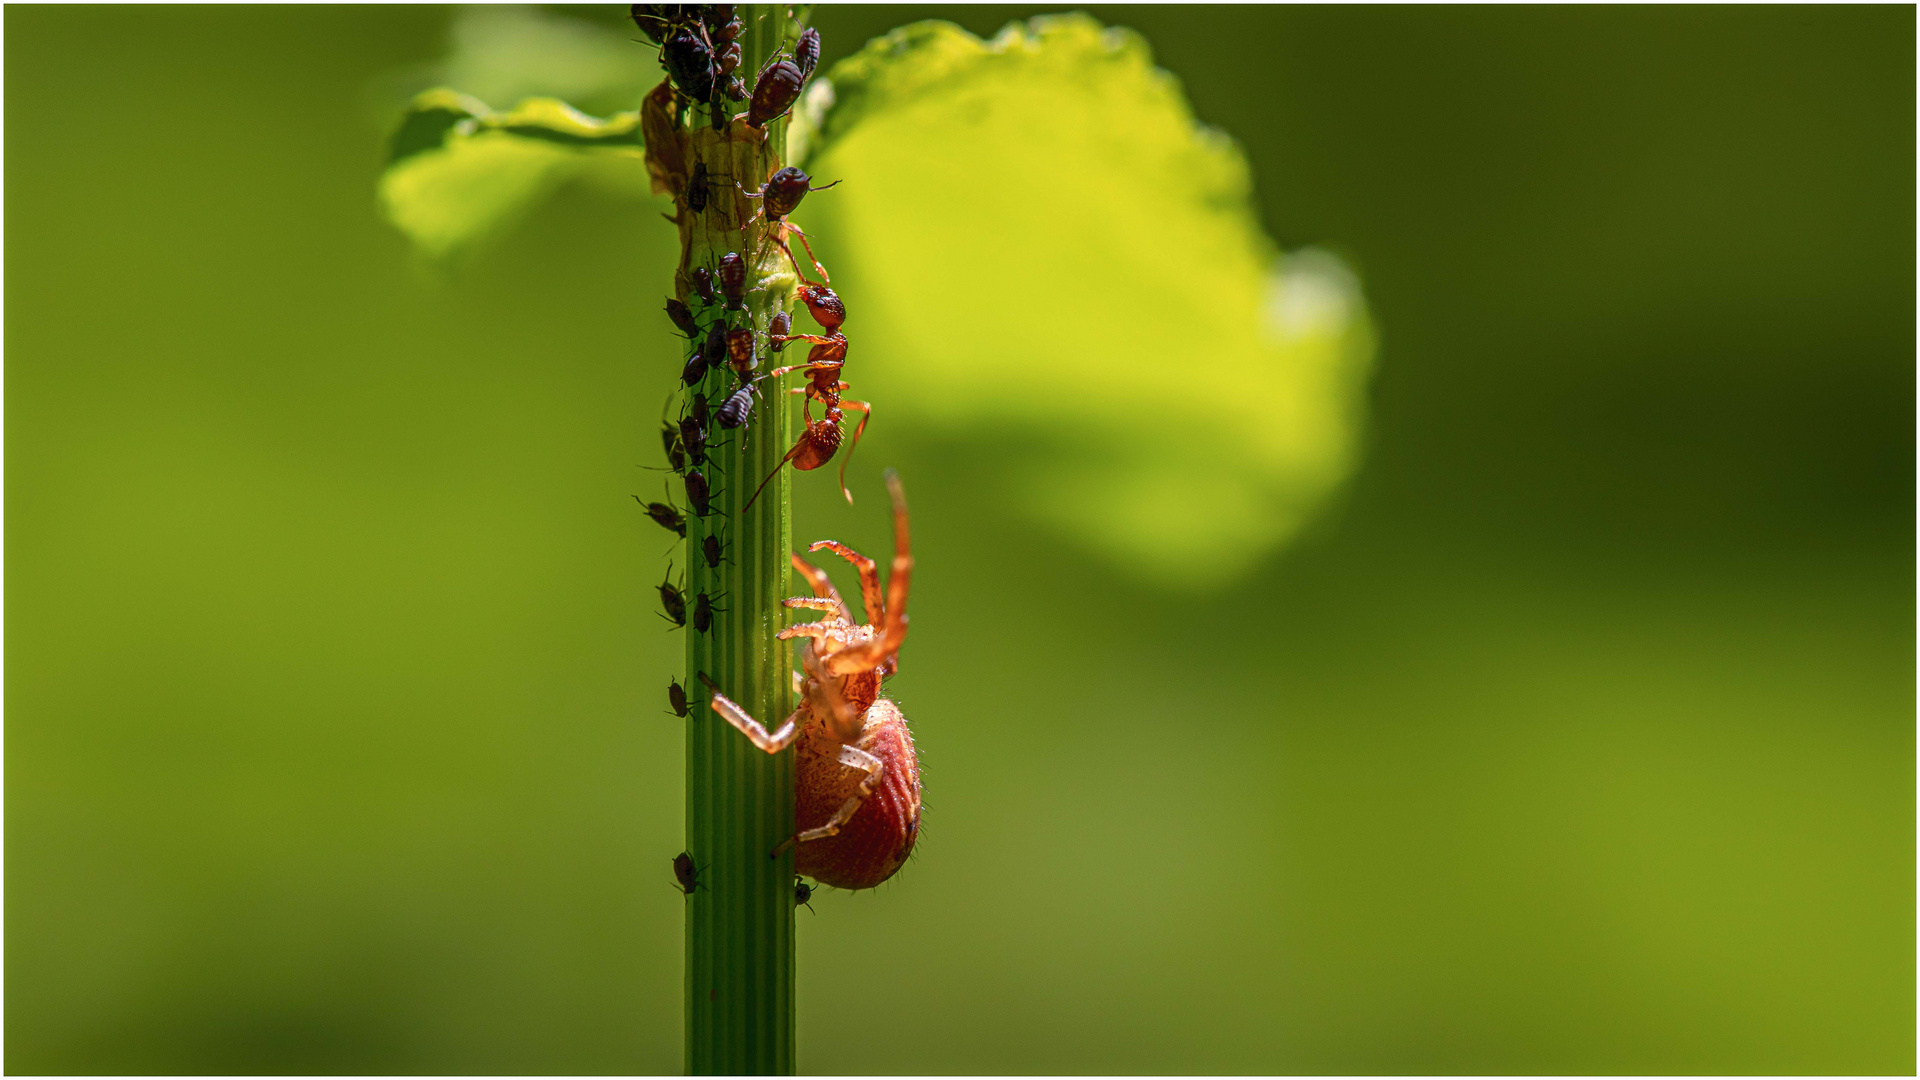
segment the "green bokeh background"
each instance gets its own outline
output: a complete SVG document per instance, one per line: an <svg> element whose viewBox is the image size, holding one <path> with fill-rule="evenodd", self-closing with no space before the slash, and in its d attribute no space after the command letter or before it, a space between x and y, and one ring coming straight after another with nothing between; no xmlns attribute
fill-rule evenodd
<svg viewBox="0 0 1920 1080"><path fill-rule="evenodd" d="M915 636L895 684L926 755L928 827L916 862L876 893L824 893L800 919L802 1068L815 1072L1910 1072L1915 1068L1914 11L1910 8L1094 9L1145 34L1207 120L1246 145L1268 228L1283 244L1331 244L1358 267L1383 336L1365 464L1335 507L1236 590L1197 599L1141 588L1015 516L976 466L999 452L991 436L936 442L876 424L851 476L868 493L885 463L908 476L916 510ZM369 118L368 85L444 50L446 9L8 8L6 46L6 1068L12 1072L670 1072L679 1070L681 733L661 702L681 648L652 610L666 544L627 496L658 486L653 432L673 348L658 317L673 236L646 207L572 190L450 282L424 275L372 208L383 133ZM897 23L937 14L984 33L1043 8L821 8L829 62ZM871 499L849 511L804 485L795 534L883 546L886 524ZM977 304L930 332L993 333Z"/></svg>

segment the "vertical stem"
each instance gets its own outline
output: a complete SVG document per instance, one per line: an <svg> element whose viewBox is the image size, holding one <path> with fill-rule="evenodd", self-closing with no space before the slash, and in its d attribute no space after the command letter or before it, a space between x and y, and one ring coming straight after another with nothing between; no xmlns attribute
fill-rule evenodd
<svg viewBox="0 0 1920 1080"><path fill-rule="evenodd" d="M687 686L696 704L687 723L686 842L701 884L686 903L685 1064L688 1074L792 1074L795 1069L794 871L791 851L768 857L794 830L794 753L765 754L710 710L700 673L773 730L793 708L791 649L774 635L786 622L780 600L790 594L789 472L783 468L747 510L756 487L777 468L794 435L793 408L769 383L746 426L730 431L713 425L705 473L715 492L709 517L689 516L686 556L689 609L703 591L717 609L708 633L687 625ZM737 120L724 132L713 132L704 107L694 107L688 118L689 163L702 162L716 178L709 208L698 215L680 206L682 259L676 287L703 326L721 318L764 334L772 315L786 306L796 281L779 248L769 243L763 219L743 228L759 207L733 185L756 191L783 162L787 122L778 121L760 132ZM774 52L791 49L803 23L787 5L743 5L742 76L751 90L755 73ZM749 263L746 312L703 306L689 285L688 271L699 266L715 271L725 253L738 251ZM715 409L738 385L732 372L719 363L697 387ZM723 561L710 569L701 552L709 534L719 539Z"/></svg>

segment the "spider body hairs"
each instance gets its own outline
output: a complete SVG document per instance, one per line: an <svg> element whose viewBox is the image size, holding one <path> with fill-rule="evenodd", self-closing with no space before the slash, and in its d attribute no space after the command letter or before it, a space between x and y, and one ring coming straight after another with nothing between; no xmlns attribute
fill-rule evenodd
<svg viewBox="0 0 1920 1080"><path fill-rule="evenodd" d="M850 889L872 888L890 878L911 855L921 819L921 789L917 757L904 713L880 693L882 680L894 673L907 630L907 603L913 567L905 497L896 474L886 479L893 504L895 551L884 594L874 561L835 541L816 541L809 551L827 550L847 560L858 572L867 622L858 624L824 572L795 554L794 568L809 581L814 595L784 600L786 607L820 612L823 619L786 627L778 637L804 639L799 653L805 674L800 681L801 703L772 734L705 677L712 709L767 754L795 746L796 835L769 854L795 846L795 871L826 885Z"/></svg>

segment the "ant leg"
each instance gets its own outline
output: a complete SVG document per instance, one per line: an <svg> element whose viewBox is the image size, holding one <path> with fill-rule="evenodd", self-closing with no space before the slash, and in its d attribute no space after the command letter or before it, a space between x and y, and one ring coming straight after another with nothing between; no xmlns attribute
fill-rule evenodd
<svg viewBox="0 0 1920 1080"><path fill-rule="evenodd" d="M801 437L761 483L743 510L751 507L756 500L758 496L783 467L795 457L806 443L806 437L804 432Z"/></svg>
<svg viewBox="0 0 1920 1080"><path fill-rule="evenodd" d="M800 238L804 248L808 253L810 262L823 279L823 283L830 284L830 276L811 249L809 238L805 232L796 225L789 221L785 223L787 230ZM789 247L788 252L791 259L792 255Z"/></svg>
<svg viewBox="0 0 1920 1080"><path fill-rule="evenodd" d="M813 543L809 548L809 552L829 551L847 560L856 570L859 575L867 623L878 625L883 620L884 611L880 585L873 560L839 542L828 540Z"/></svg>
<svg viewBox="0 0 1920 1080"><path fill-rule="evenodd" d="M868 774L860 783L857 791L842 804L825 824L802 832L775 850L776 856L785 848L793 844L835 836L870 796L884 774L884 763L872 754L853 746L842 744L839 753L839 763L845 766L862 770Z"/></svg>
<svg viewBox="0 0 1920 1080"><path fill-rule="evenodd" d="M796 708L777 731L769 735L764 727L742 708L722 694L710 679L703 672L698 675L711 693L711 706L714 711L743 733L760 749L770 754L777 753L788 746L797 735L799 730L797 722L806 708L804 704Z"/></svg>
<svg viewBox="0 0 1920 1080"><path fill-rule="evenodd" d="M871 404L864 402L842 400L838 403L844 408L860 410L863 414L849 445L847 454L842 456L839 474L839 482L844 495L850 506L853 501L844 479L847 466L867 423L871 417ZM843 389L848 387L843 381L838 388Z"/></svg>

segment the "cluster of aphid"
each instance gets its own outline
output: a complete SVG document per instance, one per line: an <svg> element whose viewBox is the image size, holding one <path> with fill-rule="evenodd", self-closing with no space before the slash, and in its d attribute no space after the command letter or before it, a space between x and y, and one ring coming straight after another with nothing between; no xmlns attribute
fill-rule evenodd
<svg viewBox="0 0 1920 1080"><path fill-rule="evenodd" d="M739 37L746 30L734 4L690 5L633 4L629 14L641 32L660 48L660 60L675 90L690 103L707 106L714 131L724 130L729 121L727 102L748 101L748 89L737 72L743 55ZM787 112L816 65L820 54L818 32L810 28L801 35L791 57L774 57L760 70L751 94L747 123L756 128Z"/></svg>
<svg viewBox="0 0 1920 1080"><path fill-rule="evenodd" d="M813 470L830 462L842 444L845 409L862 413L848 457L872 414L868 403L844 399L845 308L804 232L789 219L808 193L820 190L799 167L778 168L752 191L702 157L702 139L687 136L695 109L705 107L721 154L790 110L817 65L821 39L811 28L799 35L791 55L776 55L759 70L746 113L730 115L727 102L749 99L739 68L744 27L734 5L633 5L632 18L659 47L668 78L649 98L648 155L677 197L676 222L740 240L710 265L685 270L683 296L667 299L666 314L692 346L679 378L686 402L678 421L662 420L661 438L669 469L683 480L686 506L640 500L649 518L685 540L689 515L703 519L718 513L707 473L713 441L734 430L748 438L761 383L801 371L804 430L744 505L750 507L783 466ZM888 479L895 513L896 553L884 600L873 562L834 541L812 544L849 560L859 573L868 622L857 624L823 572L795 554L793 564L810 582L814 595L786 600L785 606L823 611L824 619L782 629L781 639L800 638L804 675L794 675L802 703L772 735L699 671L709 707L769 754L796 744L797 834L771 854L797 843L796 869L824 883L853 889L877 886L904 863L917 835L920 807L917 761L903 715L879 693L881 679L893 673L906 627L905 607L911 570L905 506L897 479ZM749 275L777 245L798 276L797 300L820 326L820 334L796 333L786 311L775 312L762 332L754 327L748 309ZM664 616L675 627L710 633L720 598L674 585L671 568L658 588ZM806 361L758 373L762 358L800 340L811 344ZM727 558L719 534L705 530L698 554L714 570ZM679 681L672 681L667 695L673 714L687 718L699 708ZM700 885L691 855L675 858L676 880L689 896ZM808 276L789 244L797 236L819 281ZM750 217L731 209L735 192L759 204ZM843 455L839 486L850 503ZM795 903L806 903L811 889L800 883Z"/></svg>

